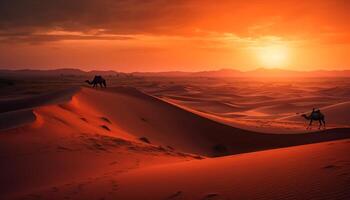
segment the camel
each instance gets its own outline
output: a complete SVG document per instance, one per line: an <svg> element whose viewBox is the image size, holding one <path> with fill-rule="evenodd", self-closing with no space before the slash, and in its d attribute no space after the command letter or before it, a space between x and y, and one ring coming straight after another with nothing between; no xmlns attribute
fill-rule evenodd
<svg viewBox="0 0 350 200"><path fill-rule="evenodd" d="M304 115L300 115L307 120L311 121L310 122L307 128L307 129L311 129L312 123L314 121L319 121L319 128L320 130L323 124L324 129L326 126L325 117L323 113L321 113L318 109L317 111L313 110L313 111L310 115L302 114Z"/></svg>
<svg viewBox="0 0 350 200"><path fill-rule="evenodd" d="M92 81L86 80L85 82L89 84L89 85L93 85L93 87L97 87L97 84L99 84L101 88L104 87L106 88L106 81L103 77L102 79L102 76L95 76L93 80Z"/></svg>

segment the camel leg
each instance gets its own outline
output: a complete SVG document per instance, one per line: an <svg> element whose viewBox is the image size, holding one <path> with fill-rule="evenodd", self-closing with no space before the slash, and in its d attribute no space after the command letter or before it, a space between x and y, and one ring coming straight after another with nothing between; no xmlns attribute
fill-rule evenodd
<svg viewBox="0 0 350 200"><path fill-rule="evenodd" d="M322 125L323 125L321 120L319 120L319 129L321 129Z"/></svg>
<svg viewBox="0 0 350 200"><path fill-rule="evenodd" d="M326 128L326 123L324 119L322 120L324 128L325 130Z"/></svg>
<svg viewBox="0 0 350 200"><path fill-rule="evenodd" d="M313 120L311 119L309 124L307 128L307 129L311 129L312 128L312 124Z"/></svg>

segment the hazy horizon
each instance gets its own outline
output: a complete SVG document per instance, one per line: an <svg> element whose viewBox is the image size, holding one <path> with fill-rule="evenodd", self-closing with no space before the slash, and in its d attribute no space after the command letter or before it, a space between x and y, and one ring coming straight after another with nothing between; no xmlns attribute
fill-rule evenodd
<svg viewBox="0 0 350 200"><path fill-rule="evenodd" d="M332 71L337 72L346 71L350 71L350 68L338 69L310 69L312 70L305 69L307 70L281 68L275 67L277 68L259 67L253 68L246 70L242 69L230 68L215 68L211 69L195 70L191 71L187 70L167 70L159 71L155 70L143 71L124 71L116 70L116 68L106 68L108 67L101 69L91 68L75 67L71 67L67 66L69 67L54 67L50 68L46 67L38 68L40 67L31 67L33 68L27 67L10 68L8 67L0 67L0 70L20 71L23 70L31 70L36 71L34 70L43 71L64 70L79 70L84 72L99 71L111 71L125 73L157 73L178 72L188 73L205 72L210 72L223 71L227 70L240 72L245 73L261 70L275 71L298 72L302 73L322 71Z"/></svg>

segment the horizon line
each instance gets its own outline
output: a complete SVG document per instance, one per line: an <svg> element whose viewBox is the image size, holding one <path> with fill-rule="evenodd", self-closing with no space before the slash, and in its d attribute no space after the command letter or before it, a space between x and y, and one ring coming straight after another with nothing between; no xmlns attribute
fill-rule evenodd
<svg viewBox="0 0 350 200"><path fill-rule="evenodd" d="M108 68L110 69L98 70L100 69L89 70L83 69L79 67L62 67L45 69L43 68L15 68L17 69L1 68L0 66L0 72L1 70L12 71L22 71L26 70L37 71L45 71L66 70L79 70L83 72L91 72L96 71L107 72L109 71L121 73L131 73L129 74L136 73L172 73L170 72L177 73L175 72L182 73L188 73L209 72L214 72L226 70L237 71L237 72L246 73L253 72L259 70L277 70L289 72L299 72L299 73L323 71L326 72L335 72L350 71L350 67L349 69L325 69L319 68L321 69L307 70L297 70L289 69L278 67L271 68L267 67L258 67L253 69L247 70L243 70L232 68L221 68L209 70L188 71L176 70L154 71L132 71L128 72L124 71L119 71L112 69Z"/></svg>

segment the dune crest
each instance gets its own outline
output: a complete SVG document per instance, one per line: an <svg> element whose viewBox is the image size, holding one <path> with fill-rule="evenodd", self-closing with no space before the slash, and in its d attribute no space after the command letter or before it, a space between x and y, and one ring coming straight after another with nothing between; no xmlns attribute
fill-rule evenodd
<svg viewBox="0 0 350 200"><path fill-rule="evenodd" d="M75 93L79 91L80 88L74 87L72 88L64 89L56 91L38 95L21 98L1 100L0 103L0 130L10 129L22 126L26 124L34 122L36 118L32 110L38 107L47 105L52 104L57 104L66 102L70 101Z"/></svg>
<svg viewBox="0 0 350 200"><path fill-rule="evenodd" d="M177 171L183 177L191 177L192 171L182 175L182 171L199 169L205 166L220 162L215 169L222 169L221 160L227 158L207 158L213 157L251 152L349 138L348 129L332 129L316 133L290 134L269 134L240 129L214 121L198 114L193 110L170 103L131 87L117 87L100 90L101 89L82 88L59 92L13 101L21 104L6 108L8 111L1 113L0 117L20 123L27 123L19 127L11 128L0 131L0 156L3 160L1 168L2 182L12 184L2 184L0 188L0 196L6 199L29 198L46 195L45 188L54 191L73 186L77 183L85 185L91 183L97 184L92 190L100 194L108 191L100 188L99 183L104 187L103 177L120 177L124 184L134 185L132 171L143 173L144 168L147 176L153 174L157 177L162 177L161 172L152 171L152 167L159 167L164 166L164 170ZM153 197L153 192L150 197L175 198L187 197L192 195L180 188L173 191L166 189ZM210 193L200 194L201 198L218 198L224 193L213 189ZM240 157L244 158L246 154L226 159L230 163L234 163ZM113 178L112 183L113 192L119 190L119 184ZM60 192L48 199L60 199L65 192ZM213 169L204 168L202 173L214 173ZM80 196L76 199L89 199L91 194ZM171 163L185 162L177 167ZM122 192L121 197L125 198L129 195ZM8 100L1 105L11 105ZM149 166L152 172L146 171ZM140 183L147 182L144 178ZM176 182L181 180L171 179ZM191 162L204 159L203 161Z"/></svg>
<svg viewBox="0 0 350 200"><path fill-rule="evenodd" d="M327 130L319 134L308 133L300 134L288 134L284 135L266 134L245 130L222 124L199 115L167 102L139 91L135 88L123 87L109 88L107 92L83 88L74 98L79 105L99 113L103 114L122 130L130 135L138 137L146 137L154 143L165 146L170 146L181 151L210 156L216 156L233 154L275 148L319 142L350 137L343 129Z"/></svg>

